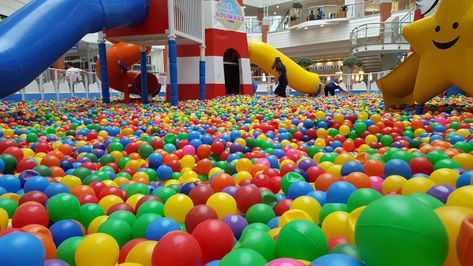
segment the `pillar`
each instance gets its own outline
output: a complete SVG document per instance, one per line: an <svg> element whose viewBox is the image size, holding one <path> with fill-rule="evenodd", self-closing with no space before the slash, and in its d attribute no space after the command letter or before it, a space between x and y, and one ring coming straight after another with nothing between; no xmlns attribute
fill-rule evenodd
<svg viewBox="0 0 473 266"><path fill-rule="evenodd" d="M147 62L147 53L146 48L145 46L141 46L140 53L140 61L141 67L140 65L141 71L141 93L142 103L144 104L148 104L148 81Z"/></svg>
<svg viewBox="0 0 473 266"><path fill-rule="evenodd" d="M169 58L170 88L171 94L170 92L171 105L175 107L178 103L178 77L177 56L177 47L175 37L171 36L169 39L168 43L169 51Z"/></svg>
<svg viewBox="0 0 473 266"><path fill-rule="evenodd" d="M109 87L108 70L107 64L106 47L105 35L103 32L99 32L98 46L100 62L101 83L102 95L102 99L103 103L110 103L110 91Z"/></svg>
<svg viewBox="0 0 473 266"><path fill-rule="evenodd" d="M206 98L206 83L205 60L205 45L203 44L201 44L200 48L200 52L199 71L199 99L201 100L205 100Z"/></svg>
<svg viewBox="0 0 473 266"><path fill-rule="evenodd" d="M267 43L267 37L269 29L269 25L266 24L268 23L264 23L265 16L264 15L264 10L263 8L259 8L258 10L257 19L261 27L262 37L262 42Z"/></svg>
<svg viewBox="0 0 473 266"><path fill-rule="evenodd" d="M390 18L392 14L392 0L380 0L380 22L384 22Z"/></svg>

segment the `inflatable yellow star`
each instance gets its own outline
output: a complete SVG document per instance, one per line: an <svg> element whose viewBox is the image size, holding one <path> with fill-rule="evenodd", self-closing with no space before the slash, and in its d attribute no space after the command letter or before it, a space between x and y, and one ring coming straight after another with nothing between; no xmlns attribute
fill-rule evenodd
<svg viewBox="0 0 473 266"><path fill-rule="evenodd" d="M424 103L450 87L455 85L461 88L469 95L473 95L473 82L470 81L473 76L473 0L442 0L437 11L433 16L420 20L405 27L403 33L406 38L420 56L420 62L412 98L418 103Z"/></svg>

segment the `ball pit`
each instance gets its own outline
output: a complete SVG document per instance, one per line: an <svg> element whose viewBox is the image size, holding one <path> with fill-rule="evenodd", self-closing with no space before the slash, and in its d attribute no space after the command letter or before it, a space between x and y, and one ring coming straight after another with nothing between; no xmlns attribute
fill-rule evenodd
<svg viewBox="0 0 473 266"><path fill-rule="evenodd" d="M258 96L232 96L213 100L183 102L177 107L161 104L121 104L103 105L97 100L70 99L64 102L38 101L24 103L2 102L0 120L0 265L64 266L69 265L125 265L129 266L158 265L332 265L457 265L471 260L471 215L473 211L473 127L472 100L461 96L433 100L425 106L424 115L416 115L412 107L384 112L380 95L362 94L324 98L292 97L281 99Z"/></svg>

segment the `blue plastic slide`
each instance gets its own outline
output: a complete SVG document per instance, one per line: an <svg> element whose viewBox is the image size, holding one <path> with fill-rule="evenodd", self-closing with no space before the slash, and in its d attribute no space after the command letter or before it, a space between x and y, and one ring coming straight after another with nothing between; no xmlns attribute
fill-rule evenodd
<svg viewBox="0 0 473 266"><path fill-rule="evenodd" d="M33 0L3 21L0 25L0 98L10 95L25 87L88 33L92 33L108 29L135 25L141 23L147 16L149 7L148 0Z"/></svg>

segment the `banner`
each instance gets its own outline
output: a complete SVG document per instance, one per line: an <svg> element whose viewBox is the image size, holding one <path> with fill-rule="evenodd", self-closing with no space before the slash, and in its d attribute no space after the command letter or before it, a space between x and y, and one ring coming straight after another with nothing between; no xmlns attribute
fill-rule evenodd
<svg viewBox="0 0 473 266"><path fill-rule="evenodd" d="M226 30L233 31L246 32L245 23L245 17L243 8L240 5L237 0L220 0L214 2L213 11L213 27Z"/></svg>

